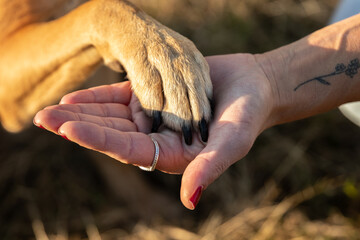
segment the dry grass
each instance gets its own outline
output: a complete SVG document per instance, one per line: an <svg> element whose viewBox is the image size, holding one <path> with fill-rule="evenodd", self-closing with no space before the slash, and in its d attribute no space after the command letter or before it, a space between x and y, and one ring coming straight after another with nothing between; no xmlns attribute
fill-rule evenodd
<svg viewBox="0 0 360 240"><path fill-rule="evenodd" d="M109 236L105 233L102 239L127 239L166 240L170 239L179 240L185 239L190 240L210 240L223 239L232 240L251 239L255 240L272 239L357 239L360 235L360 230L353 225L342 215L338 213L331 214L327 219L320 221L312 221L307 218L305 214L300 211L294 209L300 204L326 192L334 191L337 187L341 186L341 181L335 181L326 179L321 181L306 189L286 198L277 204L249 207L240 212L236 215L226 219L223 213L217 212L210 215L201 225L197 232L192 232L182 228L166 225L151 227L141 224L136 226L131 234L127 235L121 234L117 235L112 232Z"/></svg>
<svg viewBox="0 0 360 240"><path fill-rule="evenodd" d="M317 117L269 129L262 134L247 157L233 166L205 192L197 210L192 212L184 209L178 199L180 177L158 173L148 174L138 171L155 192L147 198L150 203L160 191L176 207L165 205L154 209L151 215L145 216L143 206L132 206L123 199L115 198L113 193L108 190L97 168L91 160L95 156L90 152L49 133L34 127L20 134L12 135L0 130L0 239L54 239L58 240L77 239L144 239L149 240L205 239L360 239L360 130L345 119L337 110ZM133 0L159 20L192 39L205 55L238 52L263 52L293 41L325 25L328 18L337 0L196 0ZM114 181L128 181L120 177Z"/></svg>

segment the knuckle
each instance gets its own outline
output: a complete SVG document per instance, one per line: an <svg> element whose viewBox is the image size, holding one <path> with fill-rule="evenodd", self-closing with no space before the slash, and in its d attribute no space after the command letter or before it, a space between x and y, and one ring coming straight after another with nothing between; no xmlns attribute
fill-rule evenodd
<svg viewBox="0 0 360 240"><path fill-rule="evenodd" d="M133 138L129 135L125 135L123 140L120 144L121 150L120 161L126 164L130 164L132 162L128 159L132 159L133 155L134 155L134 151L136 151L135 142L134 144Z"/></svg>
<svg viewBox="0 0 360 240"><path fill-rule="evenodd" d="M228 166L225 161L215 161L213 164L213 171L214 175L213 178L215 179L221 175L221 174L225 172L225 171L228 167Z"/></svg>
<svg viewBox="0 0 360 240"><path fill-rule="evenodd" d="M207 185L211 184L212 182L225 172L225 171L229 166L227 161L217 161L214 159L210 159L206 157L200 156L199 155L198 160L205 162L203 163L206 168L208 177L206 184Z"/></svg>

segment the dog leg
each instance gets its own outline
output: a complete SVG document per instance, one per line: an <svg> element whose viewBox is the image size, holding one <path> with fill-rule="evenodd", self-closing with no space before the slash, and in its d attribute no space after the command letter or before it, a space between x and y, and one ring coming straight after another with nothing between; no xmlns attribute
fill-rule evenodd
<svg viewBox="0 0 360 240"><path fill-rule="evenodd" d="M48 22L33 23L21 28L9 36L1 39L0 50L1 55L0 62L0 115L3 126L9 131L15 132L20 130L27 124L28 124L36 112L43 107L52 103L64 94L80 84L100 65L103 60L91 43L87 28L89 21L88 16L88 12L91 8L90 4L86 4L76 9L65 16L54 21Z"/></svg>
<svg viewBox="0 0 360 240"><path fill-rule="evenodd" d="M209 69L206 61L191 41L186 38L162 25L135 7L125 1L111 0L97 0L99 4L98 18L100 23L95 26L94 44L104 58L105 63L120 62L127 72L133 88L147 114L155 118L153 128L155 132L161 120L169 127L178 131L183 131L186 143L191 143L191 129L199 126L203 141L207 139L207 123L211 117L211 110L209 101L212 97L212 86L209 75ZM106 20L110 15L114 20ZM119 27L119 22L127 22Z"/></svg>
<svg viewBox="0 0 360 240"><path fill-rule="evenodd" d="M34 114L39 107L44 106L70 88L70 82L81 82L102 62L118 70L122 65L127 72L134 91L148 115L155 117L154 131L158 128L159 123L162 119L166 125L178 131L183 131L187 143L191 142L191 128L200 126L203 140L207 138L206 123L210 120L211 114L209 100L212 96L212 87L209 75L209 69L206 61L191 41L162 25L126 1L114 0L93 0L82 5L65 16L54 21L43 23L34 23L22 28L3 40L0 49L2 56L0 60L0 115L4 126L11 131L18 131L30 116ZM36 88L47 89L52 87L52 99L36 98ZM91 57L81 57L87 55Z"/></svg>

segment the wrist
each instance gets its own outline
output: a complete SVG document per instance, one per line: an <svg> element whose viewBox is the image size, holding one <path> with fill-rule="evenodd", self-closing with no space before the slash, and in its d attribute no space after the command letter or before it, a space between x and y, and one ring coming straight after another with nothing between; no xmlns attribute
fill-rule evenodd
<svg viewBox="0 0 360 240"><path fill-rule="evenodd" d="M347 102L360 100L359 90L360 84L360 59L359 55L360 47L358 37L360 30L360 15L358 15L338 23L319 30L293 43L266 53L255 55L258 66L261 68L269 83L273 100L273 104L269 118L266 126L269 127L278 124L300 119L328 111L342 104Z"/></svg>
<svg viewBox="0 0 360 240"><path fill-rule="evenodd" d="M270 94L272 101L272 105L268 119L265 125L265 129L278 124L285 122L283 114L286 109L290 108L290 103L287 98L287 97L283 92L283 84L281 83L281 79L286 79L285 74L288 72L285 54L287 54L280 48L275 50L259 54L254 55L258 65L263 72L268 81L270 88Z"/></svg>
<svg viewBox="0 0 360 240"><path fill-rule="evenodd" d="M358 47L354 38L355 33L360 32L359 28L351 29L351 34L339 34L337 30L339 26L330 26L330 27L320 30L298 41L275 50L263 54L257 55L257 60L263 71L269 81L272 91L272 95L274 99L274 107L271 114L270 126L304 118L328 111L344 103L359 100L358 90L360 85L360 81L356 76L360 74L360 67L358 53ZM337 40L340 36L347 45L347 49L339 49Z"/></svg>

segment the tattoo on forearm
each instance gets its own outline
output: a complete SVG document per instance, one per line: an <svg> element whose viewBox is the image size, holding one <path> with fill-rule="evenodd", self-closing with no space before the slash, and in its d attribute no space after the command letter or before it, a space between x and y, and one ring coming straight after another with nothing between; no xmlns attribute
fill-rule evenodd
<svg viewBox="0 0 360 240"><path fill-rule="evenodd" d="M324 85L331 85L331 83L326 80L325 79L333 76L345 73L348 77L353 78L357 73L358 75L358 70L360 67L360 63L358 58L354 58L356 59L351 60L347 67L344 63L340 63L335 66L335 71L329 74L324 75L313 78L303 82L293 89L296 91L301 87L304 85L314 81L318 81L320 83Z"/></svg>

